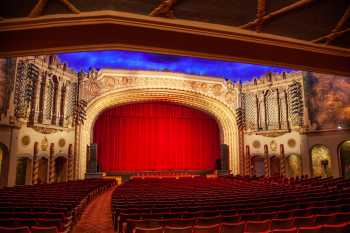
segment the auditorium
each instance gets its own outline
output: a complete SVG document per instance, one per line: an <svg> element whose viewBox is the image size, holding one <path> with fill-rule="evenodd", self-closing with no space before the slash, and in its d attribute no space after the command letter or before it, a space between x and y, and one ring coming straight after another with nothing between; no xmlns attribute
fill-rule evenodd
<svg viewBox="0 0 350 233"><path fill-rule="evenodd" d="M348 0L259 0L253 1L201 0L88 0L13 0L0 2L0 233L313 233L350 233L350 4Z"/></svg>

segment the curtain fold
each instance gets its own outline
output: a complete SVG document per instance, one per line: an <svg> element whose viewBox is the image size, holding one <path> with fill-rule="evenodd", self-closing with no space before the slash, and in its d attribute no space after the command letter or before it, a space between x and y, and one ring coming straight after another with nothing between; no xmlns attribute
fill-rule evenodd
<svg viewBox="0 0 350 233"><path fill-rule="evenodd" d="M98 151L98 160L102 171L106 172L111 171L140 171L163 170L202 170L215 169L216 160L220 158L220 135L218 126L215 120L205 113L200 111L183 106L164 102L146 102L119 106L107 110L98 117L94 126L94 143L97 143Z"/></svg>

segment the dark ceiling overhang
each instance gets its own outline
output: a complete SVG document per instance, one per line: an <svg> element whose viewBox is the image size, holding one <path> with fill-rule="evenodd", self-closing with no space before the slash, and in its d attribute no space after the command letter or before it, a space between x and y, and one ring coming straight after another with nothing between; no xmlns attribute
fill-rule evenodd
<svg viewBox="0 0 350 233"><path fill-rule="evenodd" d="M0 57L31 55L88 50L121 49L200 57L261 64L289 67L289 68L344 75L350 76L350 49L318 44L280 36L249 31L229 26L184 20L153 17L136 14L114 11L99 11L76 14L51 15L34 18L20 18L0 20Z"/></svg>

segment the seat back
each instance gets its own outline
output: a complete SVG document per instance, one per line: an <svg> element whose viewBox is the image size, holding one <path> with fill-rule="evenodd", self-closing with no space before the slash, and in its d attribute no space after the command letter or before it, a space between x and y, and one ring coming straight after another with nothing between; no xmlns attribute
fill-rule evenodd
<svg viewBox="0 0 350 233"><path fill-rule="evenodd" d="M31 232L34 233L58 233L58 231L56 227L44 227L36 226L32 226L31 228Z"/></svg>
<svg viewBox="0 0 350 233"><path fill-rule="evenodd" d="M195 225L193 228L193 233L220 233L220 225L218 224L213 224L215 225L211 225L203 226Z"/></svg>
<svg viewBox="0 0 350 233"><path fill-rule="evenodd" d="M244 232L244 228L245 226L244 222L240 222L236 223L224 223L222 224L221 233L231 233L233 232L238 233L242 233Z"/></svg>
<svg viewBox="0 0 350 233"><path fill-rule="evenodd" d="M192 233L192 226L183 227L167 226L164 229L164 233Z"/></svg>
<svg viewBox="0 0 350 233"><path fill-rule="evenodd" d="M299 227L298 232L299 233L321 233L322 227L321 225L317 226L311 226Z"/></svg>
<svg viewBox="0 0 350 233"><path fill-rule="evenodd" d="M300 227L309 226L313 226L315 222L315 220L314 216L308 216L306 217L296 217L294 218L294 222L295 226Z"/></svg>
<svg viewBox="0 0 350 233"><path fill-rule="evenodd" d="M293 227L294 223L294 219L292 218L286 218L282 219L272 219L271 226L272 231L274 229L289 229Z"/></svg>
<svg viewBox="0 0 350 233"><path fill-rule="evenodd" d="M350 228L350 224L348 223L341 223L339 224L326 224L322 225L322 233L345 233L349 232Z"/></svg>
<svg viewBox="0 0 350 233"><path fill-rule="evenodd" d="M270 232L272 233L298 233L298 231L296 227L291 227L293 228L279 229L275 229Z"/></svg>
<svg viewBox="0 0 350 233"><path fill-rule="evenodd" d="M14 228L10 227L0 227L0 232L3 233L30 233L30 231L28 227L12 227Z"/></svg>
<svg viewBox="0 0 350 233"><path fill-rule="evenodd" d="M163 233L163 228L161 227L153 227L155 228L148 227L150 228L146 227L135 227L132 232L135 233Z"/></svg>
<svg viewBox="0 0 350 233"><path fill-rule="evenodd" d="M271 226L271 220L266 220L262 221L248 221L246 222L245 231L252 232L257 232L266 231L270 230Z"/></svg>

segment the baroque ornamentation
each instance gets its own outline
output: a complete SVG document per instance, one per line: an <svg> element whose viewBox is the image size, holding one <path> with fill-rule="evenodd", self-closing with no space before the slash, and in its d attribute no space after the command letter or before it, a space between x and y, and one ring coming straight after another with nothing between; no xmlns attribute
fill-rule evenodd
<svg viewBox="0 0 350 233"><path fill-rule="evenodd" d="M47 151L48 147L48 143L49 144L47 139L45 136L44 138L41 142L41 150L43 151Z"/></svg>
<svg viewBox="0 0 350 233"><path fill-rule="evenodd" d="M64 147L66 143L66 140L64 138L60 138L62 139L59 139L58 143L59 147Z"/></svg>
<svg viewBox="0 0 350 233"><path fill-rule="evenodd" d="M174 89L195 92L209 96L219 100L234 110L236 108L235 104L238 97L238 90L232 82L216 78L205 78L198 76L164 72L152 72L148 71L140 72L132 72L125 70L100 70L98 73L96 70L92 70L84 79L82 83L82 99L86 100L88 103L98 96L104 95L108 92L124 89L155 88L161 88Z"/></svg>
<svg viewBox="0 0 350 233"><path fill-rule="evenodd" d="M38 132L44 134L50 134L55 133L60 131L62 130L51 128L39 126L32 126L33 129Z"/></svg>

